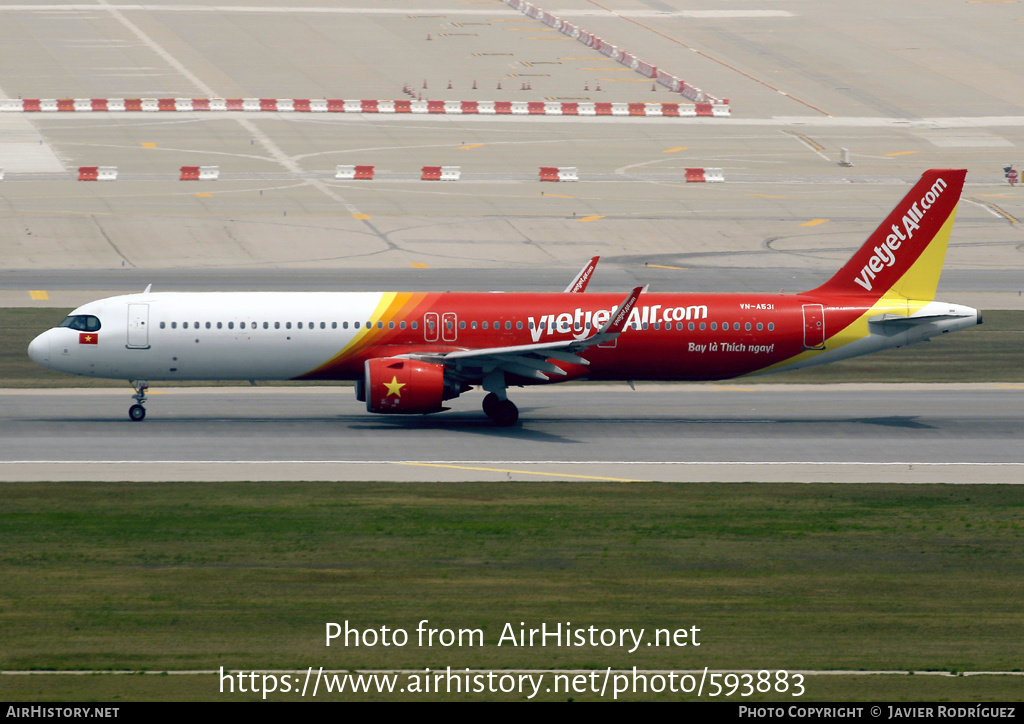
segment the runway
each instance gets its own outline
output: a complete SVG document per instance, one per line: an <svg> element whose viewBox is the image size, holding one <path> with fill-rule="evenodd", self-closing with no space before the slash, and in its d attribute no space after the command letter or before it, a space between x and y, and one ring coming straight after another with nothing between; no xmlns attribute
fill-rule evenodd
<svg viewBox="0 0 1024 724"><path fill-rule="evenodd" d="M434 416L389 417L366 414L347 388L182 388L155 391L146 421L134 424L127 419L128 393L113 390L7 391L0 395L0 480L248 481L265 480L469 481L590 480L597 482L775 482L1018 483L1024 480L1024 386L987 384L941 385L638 385L636 392L625 386L583 385L512 391L522 413L519 427L496 429L480 412L472 392L452 402L454 410Z"/></svg>
<svg viewBox="0 0 1024 724"><path fill-rule="evenodd" d="M937 15L925 0L853 8L838 1L716 10L680 8L674 2L567 2L542 7L731 103L730 118L448 116L327 113L0 113L0 305L72 307L106 295L144 289L397 289L560 290L595 253L603 256L591 289L616 292L649 283L655 291L799 291L816 286L843 263L925 168L969 168L939 292L948 301L986 309L1021 309L1024 200L1003 176L1022 141L1024 99L1015 5L969 2ZM1012 483L1020 463L1020 392L1010 387L835 389L674 387L603 388L584 386L516 392L524 423L514 430L494 430L479 412L479 397L467 394L442 416L394 419L367 415L348 390L170 389L152 399L145 424L127 422L128 391L5 392L0 418L3 479L75 478L153 479L533 479L541 475L674 480L790 479L865 480L928 478L960 482L994 476ZM427 99L435 101L686 102L685 98L505 4L420 0L406 9L370 3L250 3L212 6L170 2L27 3L0 7L0 98L268 98ZM450 184L421 181L419 169L432 164L458 165L463 178ZM579 183L540 183L540 166L577 166ZM181 165L218 165L217 182L180 182ZM116 182L79 183L79 166L117 166ZM373 181L336 180L339 164L374 164ZM690 167L723 168L724 184L686 183ZM838 164L846 148L854 165Z"/></svg>

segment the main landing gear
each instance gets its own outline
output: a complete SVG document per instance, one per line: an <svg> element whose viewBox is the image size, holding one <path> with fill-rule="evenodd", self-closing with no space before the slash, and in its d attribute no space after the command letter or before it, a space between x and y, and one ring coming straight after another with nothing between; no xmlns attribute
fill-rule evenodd
<svg viewBox="0 0 1024 724"><path fill-rule="evenodd" d="M519 412L517 406L511 401L507 399L500 399L497 394L491 392L485 396L482 407L485 414L493 420L497 426L506 427L514 425L517 421L519 416Z"/></svg>
<svg viewBox="0 0 1024 724"><path fill-rule="evenodd" d="M143 380L133 381L133 386L137 393L132 396L137 402L129 408L129 418L133 421L142 421L146 415L146 411L143 405L147 400L146 393L148 389L148 382Z"/></svg>

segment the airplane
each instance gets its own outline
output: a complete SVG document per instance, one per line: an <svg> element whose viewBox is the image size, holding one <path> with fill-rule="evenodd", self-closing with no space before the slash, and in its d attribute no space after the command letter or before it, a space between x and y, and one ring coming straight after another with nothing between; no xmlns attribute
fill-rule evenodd
<svg viewBox="0 0 1024 724"><path fill-rule="evenodd" d="M801 293L652 293L639 286L627 294L584 293L599 259L593 258L562 293L468 292L151 292L106 298L77 308L58 326L38 335L27 348L30 358L44 367L76 375L129 380L135 389L129 419L140 422L146 415L148 380L354 380L356 397L370 413L423 414L445 411L444 403L479 386L486 392L482 411L498 426L516 425L520 411L507 395L508 387L582 380L708 381L804 368L898 347L982 323L978 309L934 300L966 170L927 170L845 265L820 287Z"/></svg>

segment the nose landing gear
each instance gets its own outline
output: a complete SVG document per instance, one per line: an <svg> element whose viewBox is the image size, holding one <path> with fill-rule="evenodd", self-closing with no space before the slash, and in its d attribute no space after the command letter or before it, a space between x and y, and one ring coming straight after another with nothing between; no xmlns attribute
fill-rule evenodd
<svg viewBox="0 0 1024 724"><path fill-rule="evenodd" d="M146 411L143 405L147 400L146 393L148 389L148 382L143 380L133 381L133 386L136 392L132 397L136 400L136 404L132 405L129 409L129 418L133 421L142 421L146 415Z"/></svg>

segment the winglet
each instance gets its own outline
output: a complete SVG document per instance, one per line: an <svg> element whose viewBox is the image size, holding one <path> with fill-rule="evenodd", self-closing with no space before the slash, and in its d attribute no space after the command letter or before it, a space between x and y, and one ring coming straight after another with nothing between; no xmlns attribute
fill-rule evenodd
<svg viewBox="0 0 1024 724"><path fill-rule="evenodd" d="M624 328L629 318L630 314L635 306L640 295L646 287L636 287L632 291L619 307L615 314L608 320L596 336L613 335L618 335Z"/></svg>
<svg viewBox="0 0 1024 724"><path fill-rule="evenodd" d="M565 293L580 293L584 292L593 274L600 257L595 255L584 267L575 278L569 286L565 289Z"/></svg>

